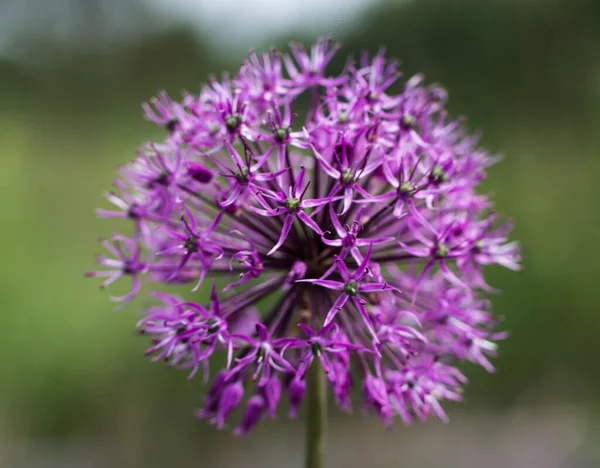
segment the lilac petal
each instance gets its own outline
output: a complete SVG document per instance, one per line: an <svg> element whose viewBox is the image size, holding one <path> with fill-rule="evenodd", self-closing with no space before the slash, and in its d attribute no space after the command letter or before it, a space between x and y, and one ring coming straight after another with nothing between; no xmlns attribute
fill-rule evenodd
<svg viewBox="0 0 600 468"><path fill-rule="evenodd" d="M216 316L220 316L220 309L216 286L214 278L212 281L211 294L211 308L213 312Z"/></svg>
<svg viewBox="0 0 600 468"><path fill-rule="evenodd" d="M316 333L307 325L303 323L299 323L298 325L309 339L315 337L316 335Z"/></svg>
<svg viewBox="0 0 600 468"><path fill-rule="evenodd" d="M362 262L364 257L362 255L357 247L352 247L354 248L350 249L350 252L355 261L356 261L357 265L360 265Z"/></svg>
<svg viewBox="0 0 600 468"><path fill-rule="evenodd" d="M269 416L273 419L276 417L276 411L281 395L282 388L280 379L277 377L272 377L262 389L265 401L266 401Z"/></svg>
<svg viewBox="0 0 600 468"><path fill-rule="evenodd" d="M442 422L447 423L448 423L449 419L447 415L441 406L436 398L431 395L427 397L427 400L430 406Z"/></svg>
<svg viewBox="0 0 600 468"><path fill-rule="evenodd" d="M337 180L341 177L341 173L334 168L316 149L312 144L310 147L313 152L315 157L320 164L320 166L328 175Z"/></svg>
<svg viewBox="0 0 600 468"><path fill-rule="evenodd" d="M187 205L183 205L183 209L185 213L186 218L185 219L189 226L191 231L191 234L196 235L197 235L198 231L198 227L196 219L193 213Z"/></svg>
<svg viewBox="0 0 600 468"><path fill-rule="evenodd" d="M398 189L400 185L399 180L398 182L397 174L394 174L387 159L388 158L385 158L382 165L382 169L385 177L387 181L394 189ZM393 193L395 192L391 192L389 193Z"/></svg>
<svg viewBox="0 0 600 468"><path fill-rule="evenodd" d="M333 225L335 229L337 234L341 239L344 238L347 234L346 230L344 228L340 222L338 217L335 212L335 210L333 204L331 204L329 208L330 216Z"/></svg>
<svg viewBox="0 0 600 468"><path fill-rule="evenodd" d="M343 205L343 209L341 213L341 214L345 214L350 208L352 203L353 197L353 192L352 188L346 188L344 191L344 196L343 201L344 199Z"/></svg>
<svg viewBox="0 0 600 468"><path fill-rule="evenodd" d="M329 246L337 247L341 247L343 242L341 239L329 240L324 237L321 238L321 239L323 243Z"/></svg>
<svg viewBox="0 0 600 468"><path fill-rule="evenodd" d="M373 245L382 243L394 241L396 239L393 237L374 237L376 238L361 239L357 239L356 241L356 245L359 246L364 246L368 245L373 244Z"/></svg>
<svg viewBox="0 0 600 468"><path fill-rule="evenodd" d="M236 184L226 197L221 203L222 206L225 207L229 206L235 202L238 199L245 189L246 188L239 184Z"/></svg>
<svg viewBox="0 0 600 468"><path fill-rule="evenodd" d="M99 286L103 289L107 287L123 276L123 274L119 271L113 272L115 271L102 271L98 272L92 272L88 273L88 276L101 277L110 277Z"/></svg>
<svg viewBox="0 0 600 468"><path fill-rule="evenodd" d="M371 194L364 189L358 184L355 184L354 189L358 193L365 199L361 200L356 200L356 203L379 202L383 202L391 200L396 197L396 192L394 191L375 196Z"/></svg>
<svg viewBox="0 0 600 468"><path fill-rule="evenodd" d="M421 137L415 130L411 129L410 132L410 134L412 138L419 146L423 147L427 147L430 145L424 141Z"/></svg>
<svg viewBox="0 0 600 468"><path fill-rule="evenodd" d="M327 325L323 326L320 332L319 331L319 336L325 336L329 334L332 330L336 332L340 331L339 330L339 327L337 323L332 322Z"/></svg>
<svg viewBox="0 0 600 468"><path fill-rule="evenodd" d="M338 297L332 307L329 311L324 322L324 325L327 325L332 322L338 312L345 304L350 297L344 293Z"/></svg>
<svg viewBox="0 0 600 468"><path fill-rule="evenodd" d="M421 273L414 286L414 290L411 303L413 304L416 302L416 298L421 285L430 269L432 268L435 262L434 258L426 264Z"/></svg>
<svg viewBox="0 0 600 468"><path fill-rule="evenodd" d="M458 286L460 286L464 288L468 288L468 285L463 281L459 278L456 275L447 265L445 261L440 261L439 264L440 264L440 268L445 277L451 282Z"/></svg>
<svg viewBox="0 0 600 468"><path fill-rule="evenodd" d="M141 288L141 281L138 276L132 276L132 288L129 293L124 296L118 297L111 296L110 299L115 302L128 302L132 300L139 292Z"/></svg>
<svg viewBox="0 0 600 468"><path fill-rule="evenodd" d="M200 270L200 275L198 280L195 286L192 290L194 292L198 290L203 282L207 272L208 268L203 266Z"/></svg>
<svg viewBox="0 0 600 468"><path fill-rule="evenodd" d="M159 256L171 254L180 251L185 248L183 244L179 244L157 252L156 251L155 255Z"/></svg>
<svg viewBox="0 0 600 468"><path fill-rule="evenodd" d="M286 165L286 145L278 145L277 148L277 169L280 170L284 169ZM282 183L282 180L279 180L280 183Z"/></svg>
<svg viewBox="0 0 600 468"><path fill-rule="evenodd" d="M334 255L334 263L339 271L340 274L344 282L346 283L355 278L352 277L349 272L343 260L343 259L336 255L335 257Z"/></svg>
<svg viewBox="0 0 600 468"><path fill-rule="evenodd" d="M409 199L407 203L408 208L412 216L413 216L424 226L429 230L432 232L435 232L435 230L431 225L421 214L416 207L413 201Z"/></svg>
<svg viewBox="0 0 600 468"><path fill-rule="evenodd" d="M294 197L298 197L301 192L302 194L303 186L304 186L305 172L306 172L304 166L302 166L300 171L298 175L296 177L293 188L293 195Z"/></svg>
<svg viewBox="0 0 600 468"><path fill-rule="evenodd" d="M319 225L311 218L305 213L302 211L300 211L296 213L297 217L318 234L322 236L323 233Z"/></svg>
<svg viewBox="0 0 600 468"><path fill-rule="evenodd" d="M245 162L244 161L241 157L238 152L229 141L226 140L224 143L228 151L236 166L240 167L244 167L245 166Z"/></svg>
<svg viewBox="0 0 600 468"><path fill-rule="evenodd" d="M280 204L284 204L287 199L287 197L284 192L281 191L261 190L260 195L256 192L256 196L259 201L265 208L270 209L269 204L265 202L264 197L274 200Z"/></svg>
<svg viewBox="0 0 600 468"><path fill-rule="evenodd" d="M285 349L297 347L298 344L303 345L301 344L305 341L298 338L293 338L287 337L285 338L279 338L272 341L271 340L271 344L274 349L281 349L280 353L282 354Z"/></svg>
<svg viewBox="0 0 600 468"><path fill-rule="evenodd" d="M406 203L406 201L402 198L401 198L397 200L393 211L393 215L397 218L401 218L403 214L403 210Z"/></svg>
<svg viewBox="0 0 600 468"><path fill-rule="evenodd" d="M355 272L352 278L352 279L356 280L362 277L367 270L370 259L373 250L373 246L374 245L370 244L369 248L362 262L359 266L357 270Z"/></svg>
<svg viewBox="0 0 600 468"><path fill-rule="evenodd" d="M257 322L255 328L256 328L256 332L258 337L261 342L267 342L269 338L269 334L268 330L266 326L259 322Z"/></svg>
<svg viewBox="0 0 600 468"><path fill-rule="evenodd" d="M242 420L234 431L234 435L244 436L248 434L261 420L267 408L266 400L261 395L255 395L249 398Z"/></svg>
<svg viewBox="0 0 600 468"><path fill-rule="evenodd" d="M281 247L285 241L290 231L294 221L294 216L291 214L287 214L284 221L279 239L275 246L267 253L267 257L271 255Z"/></svg>
<svg viewBox="0 0 600 468"><path fill-rule="evenodd" d="M319 359L323 367L325 374L330 374L331 366L329 360L327 358L325 353L321 353L319 357Z"/></svg>
<svg viewBox="0 0 600 468"><path fill-rule="evenodd" d="M183 302L178 304L183 307L188 307L193 309L200 315L205 318L210 318L211 315L209 311L207 310L202 306L196 303L192 302Z"/></svg>
<svg viewBox="0 0 600 468"><path fill-rule="evenodd" d="M335 262L330 268L323 273L319 279L324 279L328 277L337 269L336 266Z"/></svg>
<svg viewBox="0 0 600 468"><path fill-rule="evenodd" d="M368 312L362 304L360 300L355 297L352 298L355 305L360 312L367 329L373 338L374 343L379 343L379 339L378 339L376 334L370 317Z"/></svg>
<svg viewBox="0 0 600 468"><path fill-rule="evenodd" d="M251 346L255 348L259 346L259 342L247 335L239 334L235 333L230 335L230 338L241 340L247 343ZM248 356L247 354L242 360L247 358ZM239 359L238 362L242 362ZM252 352L255 354L255 351ZM256 325L255 328L256 330Z"/></svg>
<svg viewBox="0 0 600 468"><path fill-rule="evenodd" d="M287 372L295 372L296 370L290 363L279 354L275 353L271 353L270 365L277 370L284 373Z"/></svg>
<svg viewBox="0 0 600 468"><path fill-rule="evenodd" d="M382 160L379 158L374 158L373 156L361 170L360 172L359 179L361 179L370 174L377 169L382 165Z"/></svg>
<svg viewBox="0 0 600 468"><path fill-rule="evenodd" d="M269 208L269 210L264 210L251 205L249 208L256 213L262 216L269 217L273 217L282 215L281 211L274 209Z"/></svg>
<svg viewBox="0 0 600 468"><path fill-rule="evenodd" d="M242 369L250 363L255 360L256 353L256 349L243 358L238 360L236 359L238 363L231 370L229 375L225 378L228 380L232 377L234 376Z"/></svg>
<svg viewBox="0 0 600 468"><path fill-rule="evenodd" d="M423 258L428 257L431 255L430 250L429 248L421 247L413 247L406 244L402 242L398 242L401 247L407 252L411 255Z"/></svg>
<svg viewBox="0 0 600 468"><path fill-rule="evenodd" d="M317 279L300 279L302 280L297 280L297 282L306 282L318 285L324 287L328 289L337 290L342 290L344 286L344 283L343 283L336 281Z"/></svg>
<svg viewBox="0 0 600 468"><path fill-rule="evenodd" d="M253 173L259 170L269 159L271 155L273 150L273 146L271 146L253 165L249 168L251 173ZM284 172L289 169L282 169L281 172Z"/></svg>
<svg viewBox="0 0 600 468"><path fill-rule="evenodd" d="M233 342L231 341L228 342L227 351L227 360L226 367L228 370L231 366L232 361L233 357Z"/></svg>
<svg viewBox="0 0 600 468"><path fill-rule="evenodd" d="M96 208L96 213L99 218L127 218L129 213L125 212L120 212L103 209L98 208L97 210Z"/></svg>
<svg viewBox="0 0 600 468"><path fill-rule="evenodd" d="M273 179L281 175L289 170L289 168L285 168L281 170L280 170L270 173L258 173L254 175L254 179L257 181L268 181Z"/></svg>
<svg viewBox="0 0 600 468"><path fill-rule="evenodd" d="M290 402L290 411L289 413L290 417L296 417L298 408L302 401L304 397L306 389L306 385L305 381L295 377L289 385L288 390Z"/></svg>
<svg viewBox="0 0 600 468"><path fill-rule="evenodd" d="M337 200L341 199L343 197L337 196L339 197L329 197L303 200L300 205L301 208L311 208L316 207L330 203Z"/></svg>
<svg viewBox="0 0 600 468"><path fill-rule="evenodd" d="M361 283L359 286L359 291L368 293L369 292L374 292L387 291L396 290L398 289L385 283Z"/></svg>
<svg viewBox="0 0 600 468"><path fill-rule="evenodd" d="M216 423L219 429L223 428L226 417L236 408L241 401L243 394L243 388L242 383L238 382L227 386L223 391L218 407Z"/></svg>

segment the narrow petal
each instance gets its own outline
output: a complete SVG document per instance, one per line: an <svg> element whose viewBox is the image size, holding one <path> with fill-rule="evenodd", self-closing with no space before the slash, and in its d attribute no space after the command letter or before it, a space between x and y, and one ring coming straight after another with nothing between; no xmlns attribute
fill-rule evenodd
<svg viewBox="0 0 600 468"><path fill-rule="evenodd" d="M371 244L362 262L357 269L354 274L353 277L355 280L363 276L367 269L373 249L373 248L372 244Z"/></svg>
<svg viewBox="0 0 600 468"><path fill-rule="evenodd" d="M376 335L371 319L368 312L362 304L358 298L354 297L353 300L354 304L360 312L367 329L373 338L374 343L379 343L379 340Z"/></svg>
<svg viewBox="0 0 600 468"><path fill-rule="evenodd" d="M342 239L347 235L346 231L339 220L338 216L336 215L335 210L333 206L333 204L331 204L329 208L331 220L334 227L338 236Z"/></svg>
<svg viewBox="0 0 600 468"><path fill-rule="evenodd" d="M342 198L341 196L336 196L338 197L331 197L312 199L304 200L302 201L300 206L303 208L310 208L315 207L329 203L338 200Z"/></svg>
<svg viewBox="0 0 600 468"><path fill-rule="evenodd" d="M359 291L362 292L374 292L385 291L396 290L398 289L385 283L361 283L359 286Z"/></svg>
<svg viewBox="0 0 600 468"><path fill-rule="evenodd" d="M305 174L305 169L302 165L300 172L296 177L293 188L293 193L294 197L298 197L300 193L302 193L303 188L304 184Z"/></svg>
<svg viewBox="0 0 600 468"><path fill-rule="evenodd" d="M305 282L315 284L324 287L328 289L337 290L343 290L344 285L345 284L337 281L328 280L316 279L302 279L295 282Z"/></svg>
<svg viewBox="0 0 600 468"><path fill-rule="evenodd" d="M319 235L323 235L323 233L321 229L317 223L305 213L302 211L300 211L296 213L296 215L301 221L313 230Z"/></svg>
<svg viewBox="0 0 600 468"><path fill-rule="evenodd" d="M309 145L313 152L322 169L330 176L335 179L339 179L341 177L341 173L334 168L316 149L313 145Z"/></svg>
<svg viewBox="0 0 600 468"><path fill-rule="evenodd" d="M346 283L353 279L350 274L342 258L336 255L337 256L334 256L335 265L336 265L344 282Z"/></svg>
<svg viewBox="0 0 600 468"><path fill-rule="evenodd" d="M285 241L291 229L292 225L294 221L294 216L291 214L287 214L284 221L280 237L276 245L269 251L267 255L270 256L281 247Z"/></svg>
<svg viewBox="0 0 600 468"><path fill-rule="evenodd" d="M425 247L413 247L406 244L402 242L398 242L399 244L405 251L414 256L419 257L425 258L430 256L430 249Z"/></svg>
<svg viewBox="0 0 600 468"><path fill-rule="evenodd" d="M332 322L338 312L345 304L350 297L346 294L341 294L335 302L332 307L329 311L326 317L324 324L325 326Z"/></svg>
<svg viewBox="0 0 600 468"><path fill-rule="evenodd" d="M344 191L344 196L343 201L344 199L343 205L343 209L341 214L345 214L350 208L353 200L353 192L352 188L346 188Z"/></svg>

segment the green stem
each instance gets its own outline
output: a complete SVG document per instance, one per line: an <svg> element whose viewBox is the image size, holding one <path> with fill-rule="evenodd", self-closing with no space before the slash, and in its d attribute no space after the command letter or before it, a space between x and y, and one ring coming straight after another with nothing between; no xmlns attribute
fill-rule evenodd
<svg viewBox="0 0 600 468"><path fill-rule="evenodd" d="M307 404L306 427L306 451L305 468L325 468L325 446L327 418L327 406L326 377L322 366L320 360L314 359L307 374L307 391L306 400Z"/></svg>

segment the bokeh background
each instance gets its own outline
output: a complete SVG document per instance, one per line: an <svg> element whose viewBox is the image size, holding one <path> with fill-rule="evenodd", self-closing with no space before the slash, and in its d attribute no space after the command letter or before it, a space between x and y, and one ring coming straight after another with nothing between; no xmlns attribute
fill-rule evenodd
<svg viewBox="0 0 600 468"><path fill-rule="evenodd" d="M492 300L513 336L501 345L496 375L470 368L466 403L450 407L451 424L432 423L387 431L375 419L332 414L329 444L330 466L365 467L518 467L539 468L600 466L600 261L600 2L593 0L272 0L2 0L0 10L0 467L162 467L167 466L300 467L302 463L302 423L281 419L263 424L245 440L218 432L193 418L191 409L200 404L204 390L200 382L186 380L186 374L152 364L143 356L144 340L134 338L137 303L116 314L95 280L84 280L83 271L93 268L98 236L109 234L115 226L95 218L94 209L105 204L101 194L110 187L116 165L131 159L137 145L162 133L142 119L140 104L163 88L176 95L182 89L196 90L209 74L237 67L249 47L284 46L290 38L308 43L318 34L331 34L345 45L342 55L385 46L390 54L401 59L407 76L420 71L449 88L451 113L468 116L469 128L483 131L483 144L506 158L491 170L484 189L493 191L499 212L516 218L516 236L524 245L524 270L519 274L492 268L488 280L503 292Z"/></svg>

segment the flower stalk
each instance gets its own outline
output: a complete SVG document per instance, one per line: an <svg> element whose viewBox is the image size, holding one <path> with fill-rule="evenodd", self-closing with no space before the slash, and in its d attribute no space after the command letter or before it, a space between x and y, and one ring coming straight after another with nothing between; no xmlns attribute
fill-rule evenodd
<svg viewBox="0 0 600 468"><path fill-rule="evenodd" d="M307 383L306 408L306 437L305 468L325 468L326 444L327 416L327 395L326 378L324 370L319 360L314 360L308 372L306 379Z"/></svg>

